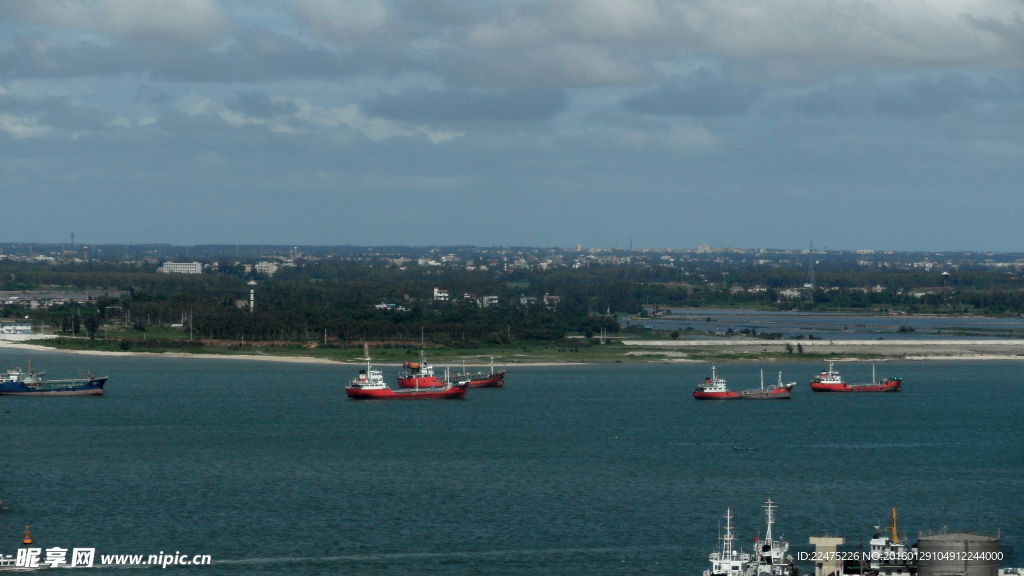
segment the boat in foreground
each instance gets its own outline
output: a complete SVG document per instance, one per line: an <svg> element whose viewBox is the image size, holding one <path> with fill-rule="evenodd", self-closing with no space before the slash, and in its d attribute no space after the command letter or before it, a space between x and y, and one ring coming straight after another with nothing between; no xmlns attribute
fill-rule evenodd
<svg viewBox="0 0 1024 576"><path fill-rule="evenodd" d="M29 359L28 370L24 371L19 367L9 370L4 374L0 376L0 395L35 396L79 396L100 395L104 394L104 386L108 377L93 377L90 373L86 373L86 378L47 380L43 379L45 372L33 372Z"/></svg>
<svg viewBox="0 0 1024 576"><path fill-rule="evenodd" d="M725 534L719 536L719 547L707 556L711 564L711 568L703 572L703 576L750 576L752 556L734 548L733 543L736 539L733 533L731 523L732 517L731 510L727 508Z"/></svg>
<svg viewBox="0 0 1024 576"><path fill-rule="evenodd" d="M843 381L839 372L833 369L833 363L829 362L829 370L812 379L810 386L813 391L818 392L897 392L901 390L902 377L888 377L880 380L876 380L874 365L872 367L872 383L848 384Z"/></svg>
<svg viewBox="0 0 1024 576"><path fill-rule="evenodd" d="M367 364L365 370L361 369L358 374L345 389L348 397L354 399L460 399L465 398L469 381L465 380L454 383L448 383L440 387L435 386L424 388L408 388L397 390L390 389L386 384L380 370L372 369L368 352L366 358Z"/></svg>

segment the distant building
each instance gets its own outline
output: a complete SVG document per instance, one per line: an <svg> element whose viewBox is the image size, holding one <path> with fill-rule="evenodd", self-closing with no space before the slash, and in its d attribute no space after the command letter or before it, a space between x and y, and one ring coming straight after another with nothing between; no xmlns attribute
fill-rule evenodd
<svg viewBox="0 0 1024 576"><path fill-rule="evenodd" d="M521 306L529 306L537 304L537 298L525 296L520 296L519 301Z"/></svg>
<svg viewBox="0 0 1024 576"><path fill-rule="evenodd" d="M202 265L198 262L184 263L164 262L163 266L156 271L166 273L199 274L202 274Z"/></svg>
<svg viewBox="0 0 1024 576"><path fill-rule="evenodd" d="M270 262L263 261L256 264L255 269L256 273L265 274L268 276L272 276L278 269L277 264Z"/></svg>
<svg viewBox="0 0 1024 576"><path fill-rule="evenodd" d="M785 298L799 298L801 294L798 289L784 289L779 292L780 297Z"/></svg>
<svg viewBox="0 0 1024 576"><path fill-rule="evenodd" d="M450 301L450 293L446 290L442 290L434 287L433 296L433 300L438 301Z"/></svg>
<svg viewBox="0 0 1024 576"><path fill-rule="evenodd" d="M481 306L485 308L493 306L497 306L500 304L500 300L498 296L492 296L484 296L480 298Z"/></svg>
<svg viewBox="0 0 1024 576"><path fill-rule="evenodd" d="M697 249L697 253L712 253L714 250L712 246L704 244L700 245L699 245Z"/></svg>
<svg viewBox="0 0 1024 576"><path fill-rule="evenodd" d="M560 301L560 296L545 294L543 298L543 302L546 307L550 310L554 310L557 306Z"/></svg>

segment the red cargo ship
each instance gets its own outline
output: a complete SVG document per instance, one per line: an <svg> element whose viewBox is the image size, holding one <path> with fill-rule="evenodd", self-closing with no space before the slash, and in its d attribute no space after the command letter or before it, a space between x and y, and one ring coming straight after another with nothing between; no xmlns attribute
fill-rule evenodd
<svg viewBox="0 0 1024 576"><path fill-rule="evenodd" d="M818 392L896 392L900 391L902 378L898 377L890 377L880 380L876 380L874 366L872 366L872 382L861 384L848 384L843 381L838 371L834 371L833 362L829 364L829 370L812 379L810 386L813 391Z"/></svg>
<svg viewBox="0 0 1024 576"><path fill-rule="evenodd" d="M403 366L405 371L399 375L397 380L400 388L422 388L445 387L448 383L435 377L433 367L423 359L422 354L419 362L412 362L406 361Z"/></svg>
<svg viewBox="0 0 1024 576"><path fill-rule="evenodd" d="M791 399L790 392L797 382L783 383L780 371L778 385L765 386L763 378L763 369L761 373L761 387L735 392L727 388L725 379L718 377L712 365L712 376L706 379L703 385L698 386L693 393L694 398L699 400L710 399Z"/></svg>
<svg viewBox="0 0 1024 576"><path fill-rule="evenodd" d="M349 398L356 399L460 399L465 398L469 381L465 380L454 384L444 384L440 387L418 388L395 390L390 389L385 383L381 371L372 369L369 357L367 353L367 366L365 370L360 370L358 375L345 389Z"/></svg>
<svg viewBox="0 0 1024 576"><path fill-rule="evenodd" d="M493 357L491 357L490 371L486 373L481 372L470 374L465 374L465 366L463 375L459 377L463 379L470 379L469 388L505 387L504 379L505 371L496 372L494 366Z"/></svg>
<svg viewBox="0 0 1024 576"><path fill-rule="evenodd" d="M704 383L696 388L693 393L694 399L739 399L742 397L735 392L728 390L725 379L717 377L714 366L712 366L712 376L706 379Z"/></svg>

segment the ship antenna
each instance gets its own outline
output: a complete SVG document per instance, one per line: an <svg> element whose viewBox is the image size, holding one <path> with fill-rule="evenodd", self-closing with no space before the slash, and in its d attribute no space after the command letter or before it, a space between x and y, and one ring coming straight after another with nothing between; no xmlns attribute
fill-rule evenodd
<svg viewBox="0 0 1024 576"><path fill-rule="evenodd" d="M763 370L762 368L760 372L761 380L761 388L763 391L764 387Z"/></svg>

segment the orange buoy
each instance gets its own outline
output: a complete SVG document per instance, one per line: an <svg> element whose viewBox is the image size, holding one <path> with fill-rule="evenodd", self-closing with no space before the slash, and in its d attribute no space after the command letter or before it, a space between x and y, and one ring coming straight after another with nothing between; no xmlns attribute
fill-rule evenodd
<svg viewBox="0 0 1024 576"><path fill-rule="evenodd" d="M27 546L32 544L33 542L30 535L29 527L27 525L25 528L25 536L23 540L23 544Z"/></svg>

